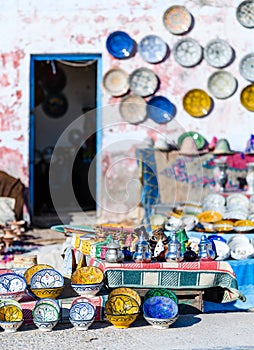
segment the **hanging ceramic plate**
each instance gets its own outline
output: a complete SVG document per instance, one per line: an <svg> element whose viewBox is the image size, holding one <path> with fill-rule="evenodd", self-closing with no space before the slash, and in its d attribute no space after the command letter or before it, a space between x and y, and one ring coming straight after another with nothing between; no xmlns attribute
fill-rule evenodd
<svg viewBox="0 0 254 350"><path fill-rule="evenodd" d="M168 49L166 42L163 40L158 36L154 35L147 35L142 39L138 45L138 51L141 56L146 62L153 63L157 63L162 61L165 57L167 53Z"/></svg>
<svg viewBox="0 0 254 350"><path fill-rule="evenodd" d="M166 10L163 16L163 22L166 29L173 34L182 34L188 32L192 24L192 18L190 13L187 9L187 8L183 6L176 5L171 7Z"/></svg>
<svg viewBox="0 0 254 350"><path fill-rule="evenodd" d="M107 73L105 73L103 80L103 86L104 88L110 95L115 96L121 96L127 93L129 89L129 75L123 70L119 68L112 68L114 69L110 69Z"/></svg>
<svg viewBox="0 0 254 350"><path fill-rule="evenodd" d="M245 27L250 28L254 27L254 1L252 0L248 0L241 2L239 6L237 7L236 14L237 19L241 25Z"/></svg>
<svg viewBox="0 0 254 350"><path fill-rule="evenodd" d="M246 109L254 112L254 84L252 84L247 86L242 90L240 98L240 100L242 104Z"/></svg>
<svg viewBox="0 0 254 350"><path fill-rule="evenodd" d="M254 82L254 53L250 53L252 54L248 54L241 59L239 67L240 73L242 76L244 78L249 81Z"/></svg>
<svg viewBox="0 0 254 350"><path fill-rule="evenodd" d="M208 42L204 49L204 57L208 64L214 67L218 68L222 68L226 66L231 63L233 56L233 50L231 46L224 40L220 39L215 39Z"/></svg>
<svg viewBox="0 0 254 350"><path fill-rule="evenodd" d="M159 83L158 78L155 73L151 70L147 68L142 67L133 71L129 78L129 82L131 91L135 94L143 97L148 96L154 94L157 88Z"/></svg>
<svg viewBox="0 0 254 350"><path fill-rule="evenodd" d="M49 116L54 118L58 118L64 115L67 111L68 107L68 103L66 98L63 94L59 93L60 94L48 95L46 96L44 101L42 107L45 113Z"/></svg>
<svg viewBox="0 0 254 350"><path fill-rule="evenodd" d="M198 133L199 132L190 131L188 132L186 132L179 136L178 141L178 148L180 149L182 145L183 140L187 137L192 137L195 142L197 147L199 150L203 148L205 146L206 142L206 141L203 136Z"/></svg>
<svg viewBox="0 0 254 350"><path fill-rule="evenodd" d="M202 48L196 40L189 38L185 38L180 40L174 45L173 50L173 54L176 61L176 62L185 67L191 67L197 65L202 59Z"/></svg>
<svg viewBox="0 0 254 350"><path fill-rule="evenodd" d="M161 124L169 122L175 115L176 113L176 108L174 104L169 100L166 98L162 96L155 96L150 99L147 104L147 116L151 119L157 123Z"/></svg>
<svg viewBox="0 0 254 350"><path fill-rule="evenodd" d="M186 93L183 99L183 106L186 112L190 114L191 116L196 117L202 117L208 114L210 110L212 105L212 101L208 94L204 91L200 89L193 89Z"/></svg>
<svg viewBox="0 0 254 350"><path fill-rule="evenodd" d="M120 106L120 113L123 119L127 122L133 124L137 124L143 122L146 118L146 102L141 96L133 95L129 95L121 101Z"/></svg>
<svg viewBox="0 0 254 350"><path fill-rule="evenodd" d="M224 99L229 97L235 93L237 86L237 82L236 80L231 73L224 71L220 70L215 72L209 77L208 82L208 88L211 94L215 97L219 99Z"/></svg>
<svg viewBox="0 0 254 350"><path fill-rule="evenodd" d="M135 47L135 42L126 32L120 31L115 31L109 35L106 41L106 47L109 53L114 57L118 59L123 59L128 58L133 54Z"/></svg>

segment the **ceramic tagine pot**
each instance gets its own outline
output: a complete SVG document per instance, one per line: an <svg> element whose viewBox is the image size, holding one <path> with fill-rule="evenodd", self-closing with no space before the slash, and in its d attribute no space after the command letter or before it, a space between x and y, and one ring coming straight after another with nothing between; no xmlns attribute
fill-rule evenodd
<svg viewBox="0 0 254 350"><path fill-rule="evenodd" d="M198 245L199 249L198 256L199 260L214 260L216 257L216 252L212 245L212 242L205 236L207 235L202 235L202 236Z"/></svg>

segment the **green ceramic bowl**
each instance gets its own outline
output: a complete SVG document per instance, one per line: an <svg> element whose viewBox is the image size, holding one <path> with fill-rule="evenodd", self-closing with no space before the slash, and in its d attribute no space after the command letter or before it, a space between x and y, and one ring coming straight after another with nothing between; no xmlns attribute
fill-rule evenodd
<svg viewBox="0 0 254 350"><path fill-rule="evenodd" d="M148 299L149 298L156 296L162 296L167 297L171 299L177 304L178 304L178 299L175 293L165 288L153 288L155 289L150 289L144 296L144 301Z"/></svg>

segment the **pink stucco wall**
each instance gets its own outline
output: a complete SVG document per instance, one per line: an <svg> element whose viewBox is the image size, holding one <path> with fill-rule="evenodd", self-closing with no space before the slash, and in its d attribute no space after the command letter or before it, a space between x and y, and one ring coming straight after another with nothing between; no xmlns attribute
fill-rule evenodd
<svg viewBox="0 0 254 350"><path fill-rule="evenodd" d="M174 122L159 126L150 119L137 126L123 124L118 108L121 98L112 98L103 90L103 126L101 190L100 206L105 209L106 216L111 217L117 212L123 217L125 211L135 207L137 200L137 182L133 183L138 175L135 157L135 146L148 136L155 140L160 133L176 141L178 136L184 131L195 130L200 132L209 142L214 135L219 138L227 136L232 149L243 151L250 133L254 131L254 115L243 107L240 102L240 91L249 84L239 73L239 62L244 55L253 51L253 29L247 29L240 25L235 14L239 0L193 0L166 2L159 0L129 0L125 1L109 0L105 1L97 0L61 0L36 2L15 0L1 5L1 33L7 33L1 39L0 62L0 168L21 179L28 187L29 179L28 165L29 149L29 66L31 54L64 53L102 53L103 61L103 74L112 67L120 67L130 73L135 69L142 66L150 68L159 76L161 84L157 94L167 96L177 106L177 113ZM107 36L116 29L128 32L138 43L146 34L156 34L165 40L171 50L179 37L168 32L163 25L162 17L166 9L173 4L184 4L192 14L196 22L188 36L195 39L204 47L209 40L219 38L226 39L235 51L236 56L233 62L226 70L230 71L238 81L238 89L233 96L225 100L215 100L213 112L204 118L193 118L185 112L182 106L182 98L187 91L193 88L201 88L207 91L207 80L210 74L216 70L204 60L194 68L183 68L176 63L171 52L166 62L155 65L144 62L138 52L133 58L126 60L116 60L109 55L105 46Z"/></svg>

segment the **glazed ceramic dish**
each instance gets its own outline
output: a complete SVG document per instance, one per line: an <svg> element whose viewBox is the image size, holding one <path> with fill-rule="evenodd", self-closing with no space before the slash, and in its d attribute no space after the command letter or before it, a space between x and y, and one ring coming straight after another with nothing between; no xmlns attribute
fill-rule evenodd
<svg viewBox="0 0 254 350"><path fill-rule="evenodd" d="M156 35L147 35L142 39L138 45L138 51L141 56L146 62L153 63L158 63L162 61L165 57L167 53L168 48L166 42L158 36Z"/></svg>
<svg viewBox="0 0 254 350"><path fill-rule="evenodd" d="M139 314L140 313L130 314L125 314L117 315L104 313L108 321L113 324L115 328L121 328L125 329L130 327L130 326L137 318Z"/></svg>
<svg viewBox="0 0 254 350"><path fill-rule="evenodd" d="M108 37L106 41L106 47L109 53L114 57L118 59L124 59L129 58L133 54L135 47L135 42L126 32L120 31L116 31L111 33Z"/></svg>
<svg viewBox="0 0 254 350"><path fill-rule="evenodd" d="M248 110L250 111L254 111L254 84L253 84L246 86L242 91L240 97L241 104Z"/></svg>
<svg viewBox="0 0 254 350"><path fill-rule="evenodd" d="M248 28L253 28L254 26L254 1L252 0L245 0L247 1L242 1L240 4L237 8L236 13L236 17L240 24L245 27Z"/></svg>
<svg viewBox="0 0 254 350"><path fill-rule="evenodd" d="M143 312L145 316L155 318L161 319L170 318L174 318L178 313L178 305L171 299L167 297L161 296L155 296L145 300L143 304Z"/></svg>
<svg viewBox="0 0 254 350"><path fill-rule="evenodd" d="M236 90L237 86L237 82L236 80L231 73L224 71L219 71L215 72L209 77L208 82L208 89L213 96L219 99L224 99L229 97L233 95Z"/></svg>
<svg viewBox="0 0 254 350"><path fill-rule="evenodd" d="M202 206L216 206L221 207L225 205L226 201L224 197L222 195L214 193L211 193L205 197L203 201Z"/></svg>
<svg viewBox="0 0 254 350"><path fill-rule="evenodd" d="M116 97L121 96L127 93L129 89L129 76L123 69L117 68L113 68L106 72L103 78L103 86L106 91L111 95Z"/></svg>
<svg viewBox="0 0 254 350"><path fill-rule="evenodd" d="M61 273L54 269L46 268L47 269L42 269L38 271L32 276L30 281L31 287L32 288L53 288L62 287L64 284L64 279Z"/></svg>
<svg viewBox="0 0 254 350"><path fill-rule="evenodd" d="M107 314L116 315L120 315L135 314L139 312L139 305L137 301L137 300L128 295L116 295L109 298L108 299L105 305L105 311Z"/></svg>
<svg viewBox="0 0 254 350"><path fill-rule="evenodd" d="M123 120L131 124L138 124L142 122L146 119L146 101L140 96L134 95L130 95L124 98L123 98L120 104L119 110L122 118L123 118Z"/></svg>
<svg viewBox="0 0 254 350"><path fill-rule="evenodd" d="M239 209L242 208L248 208L249 204L249 200L245 195L240 193L235 193L237 194L232 194L228 196L226 201L227 205L227 207L238 207Z"/></svg>
<svg viewBox="0 0 254 350"><path fill-rule="evenodd" d="M141 303L141 299L139 294L134 290L130 288L124 287L119 287L121 288L117 288L110 292L109 297L112 297L116 295L126 295L130 296L136 300L138 303L140 307Z"/></svg>
<svg viewBox="0 0 254 350"><path fill-rule="evenodd" d="M243 78L249 81L254 82L254 54L252 53L250 54L248 54L243 57L240 62L239 67L240 74L241 74Z"/></svg>
<svg viewBox="0 0 254 350"><path fill-rule="evenodd" d="M8 273L0 275L0 293L13 293L22 292L26 290L27 286L26 280L21 276L17 274L13 273Z"/></svg>
<svg viewBox="0 0 254 350"><path fill-rule="evenodd" d="M89 284L100 283L102 282L104 277L103 272L102 270L97 267L93 266L87 266L78 269L72 274L71 279L72 283L77 284Z"/></svg>
<svg viewBox="0 0 254 350"><path fill-rule="evenodd" d="M50 304L46 302L42 302L40 303L35 305L35 306L32 312L34 321L43 322L55 321L59 319L59 312L57 308L51 304Z"/></svg>
<svg viewBox="0 0 254 350"><path fill-rule="evenodd" d="M5 305L0 307L0 321L9 322L14 322L21 321L23 318L23 314L22 309L21 309L17 306L13 304L14 305Z"/></svg>
<svg viewBox="0 0 254 350"><path fill-rule="evenodd" d="M219 213L215 211L205 211L207 212L203 212L198 215L197 215L199 222L203 224L204 223L214 223L219 221L222 220L222 215Z"/></svg>
<svg viewBox="0 0 254 350"><path fill-rule="evenodd" d="M72 283L71 285L72 287L78 295L83 296L91 297L96 295L101 289L103 285L103 282L99 283L89 284L76 284Z"/></svg>
<svg viewBox="0 0 254 350"><path fill-rule="evenodd" d="M163 124L168 122L175 116L176 112L176 108L174 104L169 100L165 97L161 96L154 96L148 101L147 106L147 116L155 122L159 124Z"/></svg>
<svg viewBox="0 0 254 350"><path fill-rule="evenodd" d="M211 108L212 104L211 98L209 96L204 90L198 89L193 89L186 93L183 99L183 106L186 112L189 114L194 117L202 117L208 114Z"/></svg>
<svg viewBox="0 0 254 350"><path fill-rule="evenodd" d="M158 87L158 82L159 84L158 78L154 72L150 69L142 67L132 72L129 78L129 83L131 91L135 94L139 96L145 97L154 94Z"/></svg>
<svg viewBox="0 0 254 350"><path fill-rule="evenodd" d="M35 273L40 270L48 268L46 269L53 269L53 267L49 265L45 264L37 264L35 265L34 265L27 269L24 274L24 278L25 278L28 285L30 285L31 278L34 274Z"/></svg>
<svg viewBox="0 0 254 350"><path fill-rule="evenodd" d="M95 316L95 309L94 305L86 301L82 301L84 302L79 302L72 305L70 309L69 316L71 319L76 320L90 320L94 318Z"/></svg>
<svg viewBox="0 0 254 350"><path fill-rule="evenodd" d="M151 289L145 294L144 299L144 301L152 297L159 296L163 296L172 299L177 305L178 303L178 299L175 293L165 288L153 288L155 289Z"/></svg>
<svg viewBox="0 0 254 350"><path fill-rule="evenodd" d="M189 31L191 27L192 23L192 18L190 13L186 7L177 5L176 5L169 7L165 12L163 16L163 22L166 29L173 34L183 34Z"/></svg>
<svg viewBox="0 0 254 350"><path fill-rule="evenodd" d="M196 40L189 38L185 38L180 40L174 45L173 50L173 55L177 63L184 67L192 67L198 64L202 59L203 52L202 48Z"/></svg>
<svg viewBox="0 0 254 350"><path fill-rule="evenodd" d="M196 145L199 150L203 148L205 146L206 142L206 141L202 135L197 132L193 131L189 131L182 134L178 137L178 142L177 142L179 150L181 148L183 140L187 137L192 137L195 142Z"/></svg>
<svg viewBox="0 0 254 350"><path fill-rule="evenodd" d="M233 51L231 47L225 40L219 39L215 39L208 42L204 49L204 57L208 64L214 67L218 68L222 68L230 64L232 60L233 56Z"/></svg>

